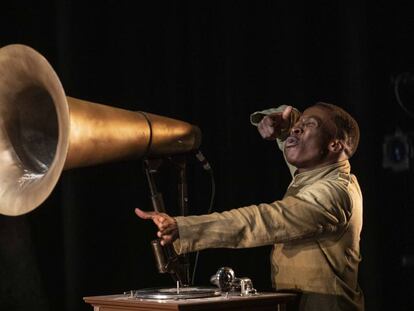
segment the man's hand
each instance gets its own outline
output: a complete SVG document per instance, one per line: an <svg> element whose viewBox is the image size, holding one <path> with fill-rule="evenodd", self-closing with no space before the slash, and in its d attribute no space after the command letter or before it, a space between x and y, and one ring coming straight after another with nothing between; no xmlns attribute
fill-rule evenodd
<svg viewBox="0 0 414 311"><path fill-rule="evenodd" d="M263 139L270 140L274 140L279 137L280 134L283 129L287 129L290 125L290 115L292 110L292 106L288 106L281 112L270 114L266 116L262 119L258 125L258 130Z"/></svg>
<svg viewBox="0 0 414 311"><path fill-rule="evenodd" d="M137 216L143 219L151 219L155 224L158 228L157 236L162 240L160 241L161 245L166 245L171 243L175 241L178 237L178 229L176 220L168 215L164 213L159 213L154 211L148 212L143 211L137 208L136 207L135 212Z"/></svg>

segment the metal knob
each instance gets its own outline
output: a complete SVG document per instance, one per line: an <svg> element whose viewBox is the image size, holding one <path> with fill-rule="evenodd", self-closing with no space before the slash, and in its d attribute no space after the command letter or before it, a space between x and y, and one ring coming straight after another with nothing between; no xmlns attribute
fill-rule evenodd
<svg viewBox="0 0 414 311"><path fill-rule="evenodd" d="M228 267L222 267L217 271L215 275L214 275L210 278L210 282L218 287L219 287L222 292L228 292L232 289L233 283L235 279L235 275L234 270Z"/></svg>

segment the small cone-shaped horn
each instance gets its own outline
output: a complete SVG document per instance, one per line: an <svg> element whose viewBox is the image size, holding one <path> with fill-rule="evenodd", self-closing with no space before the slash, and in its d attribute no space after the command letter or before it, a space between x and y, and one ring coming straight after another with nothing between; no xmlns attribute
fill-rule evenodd
<svg viewBox="0 0 414 311"><path fill-rule="evenodd" d="M199 128L185 122L147 113L130 111L67 97L58 77L46 59L32 48L22 45L9 45L0 49L0 214L15 216L27 213L39 206L51 193L64 169L91 165L134 157L154 157L184 153L199 148L201 134Z"/></svg>

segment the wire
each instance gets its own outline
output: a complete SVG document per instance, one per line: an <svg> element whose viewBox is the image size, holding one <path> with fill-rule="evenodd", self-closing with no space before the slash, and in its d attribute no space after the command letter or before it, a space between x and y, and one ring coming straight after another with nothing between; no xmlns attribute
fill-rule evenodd
<svg viewBox="0 0 414 311"><path fill-rule="evenodd" d="M202 155L200 151L197 155L197 159L198 158L200 162L204 163L203 168L209 172L211 180L211 191L209 208L208 209L207 214L210 214L213 210L215 195L216 189L214 175L212 170L211 167L206 160ZM192 273L192 277L191 284L194 285L194 281L199 258L199 251L197 251L195 256L193 272ZM206 166L205 162L206 164L207 162L208 166Z"/></svg>
<svg viewBox="0 0 414 311"><path fill-rule="evenodd" d="M410 77L410 73L401 73L395 78L394 85L394 92L397 102L400 106L410 117L414 117L414 113L409 110L403 103L400 96L400 89L399 91L401 81L404 80L404 82L413 77Z"/></svg>

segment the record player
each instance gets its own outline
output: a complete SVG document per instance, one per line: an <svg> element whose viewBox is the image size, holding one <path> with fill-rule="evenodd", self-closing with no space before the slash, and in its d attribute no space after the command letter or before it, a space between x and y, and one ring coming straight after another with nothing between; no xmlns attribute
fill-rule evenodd
<svg viewBox="0 0 414 311"><path fill-rule="evenodd" d="M171 300L203 298L223 296L249 296L258 295L257 290L253 288L252 282L248 277L239 278L235 277L234 270L228 267L222 267L211 277L210 282L217 287L207 287L187 286L181 287L179 281L177 281L177 286L169 288L150 288L138 290L132 290L124 293L125 297L140 299Z"/></svg>

